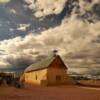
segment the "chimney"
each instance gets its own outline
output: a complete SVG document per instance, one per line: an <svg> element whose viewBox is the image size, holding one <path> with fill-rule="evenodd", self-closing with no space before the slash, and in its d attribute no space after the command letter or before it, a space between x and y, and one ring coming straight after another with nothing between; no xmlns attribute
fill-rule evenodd
<svg viewBox="0 0 100 100"><path fill-rule="evenodd" d="M57 56L58 50L53 50L53 55L54 57Z"/></svg>

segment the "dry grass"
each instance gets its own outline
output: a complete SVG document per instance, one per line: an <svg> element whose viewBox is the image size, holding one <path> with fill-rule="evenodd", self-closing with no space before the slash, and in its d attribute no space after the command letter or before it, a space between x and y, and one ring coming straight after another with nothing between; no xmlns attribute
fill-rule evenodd
<svg viewBox="0 0 100 100"><path fill-rule="evenodd" d="M100 88L92 88L86 87L70 86L61 86L57 87L59 86L55 87L36 87L29 89L23 88L25 89L18 89L13 87L1 86L0 89L0 100L100 100Z"/></svg>

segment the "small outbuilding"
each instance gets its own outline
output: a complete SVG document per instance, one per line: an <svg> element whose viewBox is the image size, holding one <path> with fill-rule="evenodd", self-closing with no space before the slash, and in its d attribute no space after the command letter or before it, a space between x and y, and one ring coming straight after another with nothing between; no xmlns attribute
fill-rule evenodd
<svg viewBox="0 0 100 100"><path fill-rule="evenodd" d="M67 73L68 68L64 63L60 56L58 55L53 55L46 58L47 59L42 59L42 60L29 66L29 67L25 69L23 76L21 77L21 81L22 81L27 84L30 85L28 84L33 85L39 85L43 86L54 85L58 85L69 84L67 85L71 84L75 84L75 82L72 78L71 79Z"/></svg>

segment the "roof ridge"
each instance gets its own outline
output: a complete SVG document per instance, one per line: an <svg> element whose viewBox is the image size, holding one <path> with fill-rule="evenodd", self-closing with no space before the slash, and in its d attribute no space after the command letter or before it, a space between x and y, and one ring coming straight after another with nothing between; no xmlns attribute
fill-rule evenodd
<svg viewBox="0 0 100 100"><path fill-rule="evenodd" d="M51 55L53 56L48 56L44 59L42 59L39 63L39 61L30 65L30 66L26 68L24 72L28 72L34 70L45 68L49 67L47 66L58 56L55 56Z"/></svg>

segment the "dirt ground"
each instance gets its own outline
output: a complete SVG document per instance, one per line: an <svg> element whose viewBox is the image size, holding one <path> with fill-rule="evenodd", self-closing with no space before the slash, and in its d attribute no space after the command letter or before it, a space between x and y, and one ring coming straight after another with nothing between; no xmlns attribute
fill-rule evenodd
<svg viewBox="0 0 100 100"><path fill-rule="evenodd" d="M77 82L79 82L79 83L85 86L98 87L100 87L100 80L81 80Z"/></svg>
<svg viewBox="0 0 100 100"><path fill-rule="evenodd" d="M64 86L48 87L39 87L29 88L31 89L27 88L19 89L12 87L4 86L0 86L0 100L100 100L100 88L94 88L86 87L70 86Z"/></svg>

